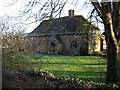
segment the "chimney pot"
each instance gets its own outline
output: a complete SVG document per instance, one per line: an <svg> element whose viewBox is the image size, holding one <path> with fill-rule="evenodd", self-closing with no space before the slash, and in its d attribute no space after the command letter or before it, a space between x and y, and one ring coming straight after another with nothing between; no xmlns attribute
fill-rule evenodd
<svg viewBox="0 0 120 90"><path fill-rule="evenodd" d="M70 16L74 16L74 10L70 10L68 11L69 15Z"/></svg>

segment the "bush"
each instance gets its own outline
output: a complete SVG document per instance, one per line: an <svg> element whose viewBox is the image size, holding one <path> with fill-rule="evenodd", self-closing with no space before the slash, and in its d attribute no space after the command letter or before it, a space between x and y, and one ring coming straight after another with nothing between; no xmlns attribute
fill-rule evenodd
<svg viewBox="0 0 120 90"><path fill-rule="evenodd" d="M45 81L49 81L53 84L50 84L53 89L53 87L62 88L73 88L71 89L76 88L88 88L86 89L90 88L94 88L105 89L113 89L120 88L120 83L115 83L117 84L111 83L107 84L107 83L98 82L94 82L89 80L82 80L79 78L78 78L70 77L72 78L63 76L62 77L55 75L47 71L45 71L39 70L39 71L34 68L34 70L32 67L32 69L28 71L28 74L32 76L36 76L35 77L39 76L45 79Z"/></svg>
<svg viewBox="0 0 120 90"><path fill-rule="evenodd" d="M30 47L31 43L30 45L30 41L25 35L20 33L16 34L11 33L7 33L3 35L3 42L2 49L3 53L2 51L3 55L2 53L3 61L3 68L22 68L22 69L27 67L28 65L29 67L29 59L26 57L28 57L27 55L30 51L31 50Z"/></svg>

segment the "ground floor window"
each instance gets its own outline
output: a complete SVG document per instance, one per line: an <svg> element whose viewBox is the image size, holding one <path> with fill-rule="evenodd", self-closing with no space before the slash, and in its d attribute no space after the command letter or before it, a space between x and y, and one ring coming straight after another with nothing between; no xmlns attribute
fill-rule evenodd
<svg viewBox="0 0 120 90"><path fill-rule="evenodd" d="M77 48L77 44L76 41L71 41L70 44L70 48L74 48L72 49Z"/></svg>

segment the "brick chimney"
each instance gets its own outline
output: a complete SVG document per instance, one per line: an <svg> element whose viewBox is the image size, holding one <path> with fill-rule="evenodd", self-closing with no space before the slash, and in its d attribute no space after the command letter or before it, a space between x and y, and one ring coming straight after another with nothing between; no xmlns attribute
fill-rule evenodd
<svg viewBox="0 0 120 90"><path fill-rule="evenodd" d="M69 10L68 12L69 16L74 16L74 10Z"/></svg>

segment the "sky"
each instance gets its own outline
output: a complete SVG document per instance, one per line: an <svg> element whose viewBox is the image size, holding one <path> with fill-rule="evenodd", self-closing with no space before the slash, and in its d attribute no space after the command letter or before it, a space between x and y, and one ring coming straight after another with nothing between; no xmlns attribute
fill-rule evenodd
<svg viewBox="0 0 120 90"><path fill-rule="evenodd" d="M14 16L14 17L18 16L20 12L19 11L27 4L29 0L0 0L0 16L5 16L3 15L10 16ZM73 9L75 10L75 15L81 15L85 17L83 18L88 18L88 14L92 8L91 6L87 7L87 6L88 5L84 6L86 0L78 0L80 1L78 5L74 6L76 5L71 5L71 4L70 0L68 0L70 1L66 4L62 14L61 17L68 16L68 10ZM25 31L28 33L32 31L34 30L32 29L34 29L40 24L36 23L34 23L26 25L27 30ZM14 4L12 3L15 2Z"/></svg>

